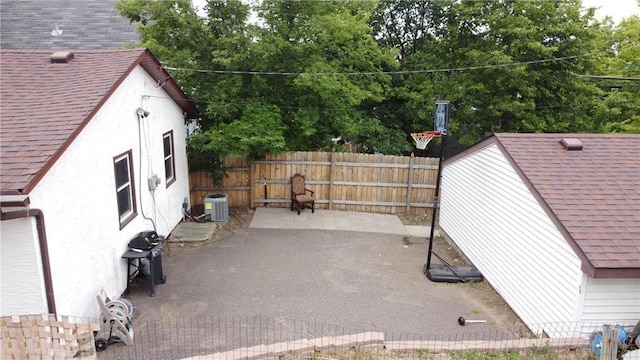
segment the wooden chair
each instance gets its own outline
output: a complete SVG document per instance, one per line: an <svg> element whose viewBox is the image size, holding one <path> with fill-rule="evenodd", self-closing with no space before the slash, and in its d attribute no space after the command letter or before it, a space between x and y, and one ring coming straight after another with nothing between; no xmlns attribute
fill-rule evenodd
<svg viewBox="0 0 640 360"><path fill-rule="evenodd" d="M310 207L313 214L315 205L314 192L310 190L305 187L305 177L300 174L296 174L291 177L291 211L297 209L299 216L301 209ZM306 194L310 192L310 195Z"/></svg>

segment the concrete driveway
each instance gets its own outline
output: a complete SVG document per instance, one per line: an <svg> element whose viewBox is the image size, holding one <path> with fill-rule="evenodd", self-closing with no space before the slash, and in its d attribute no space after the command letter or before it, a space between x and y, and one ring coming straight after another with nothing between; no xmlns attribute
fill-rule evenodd
<svg viewBox="0 0 640 360"><path fill-rule="evenodd" d="M170 252L163 253L162 260L167 282L156 286L156 297L148 297L148 285L136 283L128 297L138 308L133 327L143 327L159 319L177 319L211 317L263 317L305 321L310 323L335 325L355 331L375 331L398 335L409 334L457 336L462 333L487 334L507 333L514 319L508 308L496 301L496 296L487 292L487 285L434 283L428 280L422 271L428 252L428 227L405 227L397 216L388 215L317 210L314 215L307 209L300 216L286 208L259 208L255 213L231 216L230 223L217 230L212 241L195 244L187 242L170 242ZM482 319L488 322L461 327L456 321L460 316L470 319ZM436 247L436 251L446 257L446 250Z"/></svg>

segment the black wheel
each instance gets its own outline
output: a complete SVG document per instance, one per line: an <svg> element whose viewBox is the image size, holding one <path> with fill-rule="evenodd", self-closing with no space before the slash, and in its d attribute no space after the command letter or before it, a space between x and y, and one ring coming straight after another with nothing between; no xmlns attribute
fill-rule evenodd
<svg viewBox="0 0 640 360"><path fill-rule="evenodd" d="M107 340L100 338L95 340L95 348L97 352L99 352L103 351L107 348L108 344Z"/></svg>

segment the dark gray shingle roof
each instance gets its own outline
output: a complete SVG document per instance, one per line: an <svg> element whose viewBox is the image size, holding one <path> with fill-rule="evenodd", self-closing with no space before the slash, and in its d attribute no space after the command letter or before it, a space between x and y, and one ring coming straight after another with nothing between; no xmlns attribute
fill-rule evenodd
<svg viewBox="0 0 640 360"><path fill-rule="evenodd" d="M0 47L4 49L49 49L53 50L74 49L114 49L138 46L140 42L136 27L120 15L114 7L117 0L0 0ZM60 36L52 36L52 32L56 32L56 25Z"/></svg>

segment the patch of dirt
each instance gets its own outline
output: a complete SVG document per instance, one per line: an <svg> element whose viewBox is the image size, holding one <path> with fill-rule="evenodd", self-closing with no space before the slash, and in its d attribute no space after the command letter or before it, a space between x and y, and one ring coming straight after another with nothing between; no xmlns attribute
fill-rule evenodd
<svg viewBox="0 0 640 360"><path fill-rule="evenodd" d="M398 217L404 225L413 225L426 226L430 226L431 220L431 212L428 212L422 215L413 215L397 214Z"/></svg>
<svg viewBox="0 0 640 360"><path fill-rule="evenodd" d="M255 210L248 208L229 208L229 222L223 226L226 226L232 228L244 227L248 227L253 217Z"/></svg>
<svg viewBox="0 0 640 360"><path fill-rule="evenodd" d="M486 279L481 282L461 283L456 285L464 288L465 297L477 307L478 314L485 314L489 316L483 320L500 325L504 328L508 328L515 336L530 335L524 333L528 331L519 318L497 291L496 291ZM433 252L442 258L449 264L454 266L459 265L472 265L464 256L460 254L456 247L451 244L441 237L434 238ZM441 262L435 256L431 259L436 263Z"/></svg>
<svg viewBox="0 0 640 360"><path fill-rule="evenodd" d="M236 232L244 228L248 228L255 212L255 210L248 208L229 208L229 221L225 224L219 224L213 237L214 241L218 241L226 239L235 236Z"/></svg>
<svg viewBox="0 0 640 360"><path fill-rule="evenodd" d="M476 283L466 283L456 285L464 287L467 299L476 305L479 313L487 314L489 317L487 321L495 323L511 329L514 334L519 336L524 335L529 336L528 331L526 327L515 313L496 290L492 286L486 279L484 281ZM433 253L442 258L450 265L471 265L467 259L459 252L457 248L441 237L434 237ZM431 226L431 211L423 215L409 215L399 214L398 216L404 225ZM431 258L434 263L440 263L439 259L435 256ZM405 242L409 240L402 240Z"/></svg>
<svg viewBox="0 0 640 360"><path fill-rule="evenodd" d="M307 360L311 359L326 360L377 360L381 359L388 360L487 360L500 359L561 360L596 359L588 348L576 349L525 349L519 350L515 349L491 351L462 350L434 353L421 349L401 351L396 351L383 348L365 348L352 347L348 349L337 349L326 351L316 351L306 354L288 354L275 357L270 357L264 358L270 360Z"/></svg>

